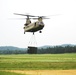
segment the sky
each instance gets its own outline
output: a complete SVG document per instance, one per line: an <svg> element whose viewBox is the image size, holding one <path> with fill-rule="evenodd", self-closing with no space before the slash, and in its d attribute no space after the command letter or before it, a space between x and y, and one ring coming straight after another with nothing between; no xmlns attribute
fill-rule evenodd
<svg viewBox="0 0 76 75"><path fill-rule="evenodd" d="M42 33L36 32L35 35L35 39L34 41L38 43L34 44L37 46L52 45L70 44L76 44L76 0L0 0L0 46L14 46L22 48L28 47L30 43L29 43L31 38L34 38L34 36L32 36L32 33L28 33L24 34L24 32L23 28L24 24L26 21L25 19L24 20L20 19L15 19L17 18L26 18L24 17L26 16L14 15L13 13L27 14L28 12L31 15L37 15L35 16L39 15L42 16L40 15L48 16L50 19L43 20L43 21L45 25L45 26L42 31ZM37 20L32 20L32 22L36 21Z"/></svg>

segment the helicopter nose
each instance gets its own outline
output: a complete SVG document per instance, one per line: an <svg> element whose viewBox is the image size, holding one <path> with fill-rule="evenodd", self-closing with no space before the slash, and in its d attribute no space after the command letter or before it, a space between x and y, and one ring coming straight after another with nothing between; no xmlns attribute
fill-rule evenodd
<svg viewBox="0 0 76 75"><path fill-rule="evenodd" d="M39 25L44 26L44 23L43 22L39 22Z"/></svg>

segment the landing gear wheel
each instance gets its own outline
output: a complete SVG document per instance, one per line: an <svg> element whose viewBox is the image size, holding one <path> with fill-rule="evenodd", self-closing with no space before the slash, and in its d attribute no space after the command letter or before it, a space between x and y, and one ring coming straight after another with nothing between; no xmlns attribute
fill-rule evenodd
<svg viewBox="0 0 76 75"><path fill-rule="evenodd" d="M34 36L34 31L33 34Z"/></svg>
<svg viewBox="0 0 76 75"><path fill-rule="evenodd" d="M42 33L42 31L39 31L39 33Z"/></svg>

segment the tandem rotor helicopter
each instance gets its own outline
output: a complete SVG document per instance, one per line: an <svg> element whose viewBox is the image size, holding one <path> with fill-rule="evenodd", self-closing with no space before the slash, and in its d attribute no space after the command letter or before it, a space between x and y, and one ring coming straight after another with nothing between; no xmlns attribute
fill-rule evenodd
<svg viewBox="0 0 76 75"><path fill-rule="evenodd" d="M44 27L43 19L50 19L45 16L37 16L25 14L23 14L13 13L16 15L26 16L25 20L26 18L26 23L25 23L23 28L24 30L24 35L26 31L27 32L32 32L34 36L35 31L36 33L38 30L40 34L41 33L43 32L41 31ZM37 19L37 21L33 23L32 24L30 19Z"/></svg>

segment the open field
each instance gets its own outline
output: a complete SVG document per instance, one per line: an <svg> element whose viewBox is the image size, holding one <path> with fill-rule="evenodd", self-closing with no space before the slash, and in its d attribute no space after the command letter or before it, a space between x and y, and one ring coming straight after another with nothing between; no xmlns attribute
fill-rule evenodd
<svg viewBox="0 0 76 75"><path fill-rule="evenodd" d="M3 71L7 71L11 72L20 73L21 75L25 75L31 73L34 73L30 75L43 75L45 75L43 74L44 72L45 74L46 75L50 75L51 74L46 74L46 73L56 73L57 72L61 74L62 71L62 74L64 70L65 72L63 73L67 73L64 75L76 75L76 54L74 53L70 53L72 54L35 54L37 55L33 54L26 54L12 55L0 55L0 70ZM58 74L53 74L56 75L60 75ZM55 72L53 72L54 69ZM74 72L74 73L71 72L75 71ZM26 74L23 73L26 72ZM29 73L27 73L28 71ZM12 75L11 73L10 75Z"/></svg>
<svg viewBox="0 0 76 75"><path fill-rule="evenodd" d="M27 74L16 73L16 72L4 71L0 71L0 75L25 75Z"/></svg>
<svg viewBox="0 0 76 75"><path fill-rule="evenodd" d="M76 69L76 54L72 53L74 54L38 54L34 55L36 54L31 54L17 55L0 55L0 70L5 70L3 69L7 70L11 69L9 70L26 70L28 69L35 70L33 69L38 70L43 70L47 69L50 70L48 69L55 70L61 69L59 70L64 69Z"/></svg>

